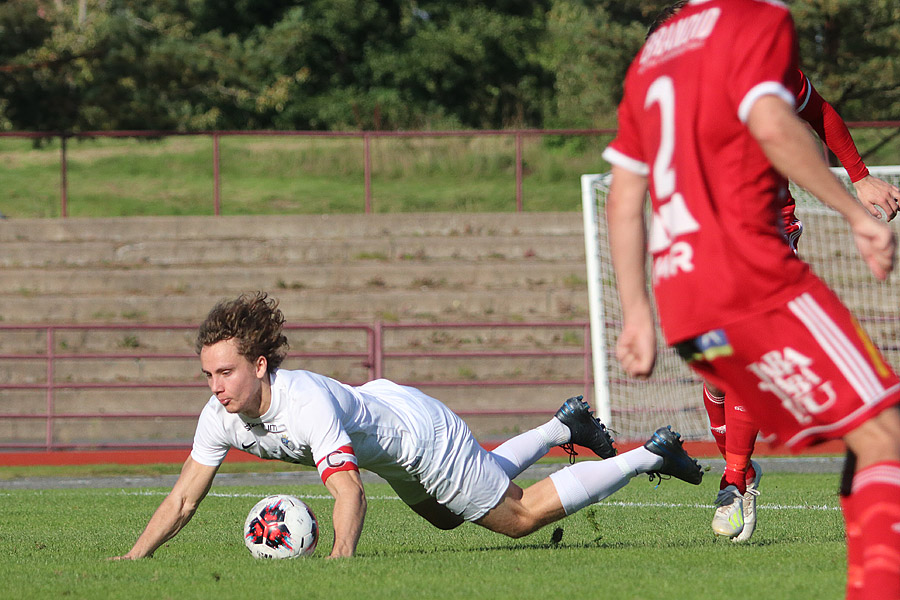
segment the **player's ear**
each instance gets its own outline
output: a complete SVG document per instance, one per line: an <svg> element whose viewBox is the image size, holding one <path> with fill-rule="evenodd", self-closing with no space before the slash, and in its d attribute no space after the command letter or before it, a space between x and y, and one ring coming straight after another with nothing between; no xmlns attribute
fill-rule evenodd
<svg viewBox="0 0 900 600"><path fill-rule="evenodd" d="M261 379L266 376L267 372L268 363L266 357L260 356L254 361L255 373L257 378Z"/></svg>

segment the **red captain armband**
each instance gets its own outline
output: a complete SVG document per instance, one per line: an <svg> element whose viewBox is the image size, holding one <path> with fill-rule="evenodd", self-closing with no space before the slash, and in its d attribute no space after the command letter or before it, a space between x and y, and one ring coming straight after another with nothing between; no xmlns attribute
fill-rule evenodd
<svg viewBox="0 0 900 600"><path fill-rule="evenodd" d="M332 451L319 461L316 465L323 483L333 474L340 471L359 471L358 462L351 446L342 446L336 450Z"/></svg>

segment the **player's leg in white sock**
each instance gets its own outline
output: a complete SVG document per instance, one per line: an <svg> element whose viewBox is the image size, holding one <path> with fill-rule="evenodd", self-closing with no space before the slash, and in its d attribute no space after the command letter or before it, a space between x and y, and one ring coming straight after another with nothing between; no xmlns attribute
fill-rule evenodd
<svg viewBox="0 0 900 600"><path fill-rule="evenodd" d="M642 447L603 461L586 461L565 468L550 475L566 514L571 514L589 505L603 500L622 488L637 474L654 471L662 466L663 459Z"/></svg>
<svg viewBox="0 0 900 600"><path fill-rule="evenodd" d="M491 453L497 460L510 479L514 479L526 469L547 453L551 447L569 442L571 435L569 429L554 417L546 423L536 428L508 440L495 449Z"/></svg>

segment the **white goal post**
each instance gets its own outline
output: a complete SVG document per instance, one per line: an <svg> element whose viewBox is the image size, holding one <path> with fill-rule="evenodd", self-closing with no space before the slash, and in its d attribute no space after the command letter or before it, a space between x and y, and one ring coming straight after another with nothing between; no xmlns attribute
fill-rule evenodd
<svg viewBox="0 0 900 600"><path fill-rule="evenodd" d="M597 415L614 430L621 441L635 441L643 439L660 425L670 424L687 439L700 440L711 439L702 399L701 382L671 350L662 348L662 333L658 332L660 349L654 374L647 382L630 379L620 368L615 358L615 342L621 326L621 316L614 275L610 264L605 219L606 198L611 180L611 174L588 174L581 177L594 385L594 403ZM900 367L900 274L895 273L887 283L877 282L859 257L852 236L840 215L824 206L804 190L791 184L791 191L797 203L797 214L805 228L799 243L800 256L834 289L853 312L896 371ZM900 166L869 167L871 174L900 186ZM844 169L834 168L834 172L852 189Z"/></svg>

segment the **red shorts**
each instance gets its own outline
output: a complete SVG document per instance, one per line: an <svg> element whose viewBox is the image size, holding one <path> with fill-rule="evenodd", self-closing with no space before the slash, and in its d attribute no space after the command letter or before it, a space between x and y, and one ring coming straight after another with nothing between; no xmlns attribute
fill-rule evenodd
<svg viewBox="0 0 900 600"><path fill-rule="evenodd" d="M828 287L818 281L813 287L784 305L677 344L675 348L698 374L734 397L737 404L743 405L763 432L796 451L812 444L841 437L887 407L900 403L900 381L849 311Z"/></svg>

